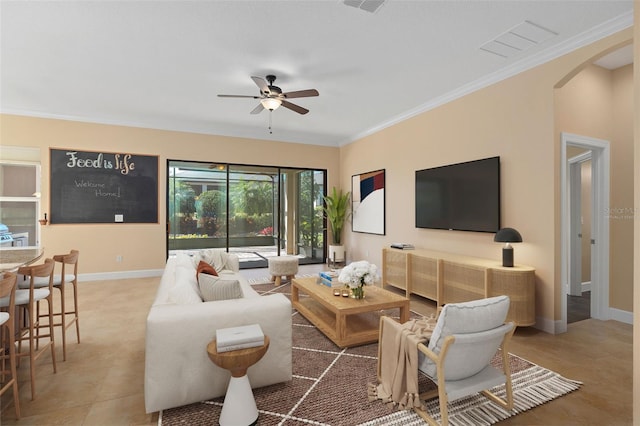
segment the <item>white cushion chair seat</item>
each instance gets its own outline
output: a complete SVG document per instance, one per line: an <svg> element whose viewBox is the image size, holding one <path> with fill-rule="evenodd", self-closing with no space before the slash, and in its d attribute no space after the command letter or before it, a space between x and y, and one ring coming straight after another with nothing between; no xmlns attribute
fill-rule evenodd
<svg viewBox="0 0 640 426"><path fill-rule="evenodd" d="M6 312L0 312L0 325L5 323L6 322L10 319L10 315Z"/></svg>
<svg viewBox="0 0 640 426"><path fill-rule="evenodd" d="M453 401L471 394L474 394L486 389L490 389L501 384L504 384L506 379L505 375L491 366L487 366L480 372L468 378L454 381L446 381L445 384L446 392L449 399Z"/></svg>
<svg viewBox="0 0 640 426"><path fill-rule="evenodd" d="M41 288L49 286L49 277L34 277L34 288ZM19 289L29 289L30 283L29 278L22 275L19 275L17 281ZM53 277L53 285L55 286L57 282L59 286L60 280L60 276L58 275Z"/></svg>
<svg viewBox="0 0 640 426"><path fill-rule="evenodd" d="M45 277L34 277L34 287L37 288L48 287L49 283L49 279ZM28 278L24 280L22 275L18 279L18 287L22 289L29 289L29 282ZM53 286L61 286L61 275L54 275L53 280ZM71 284L75 279L75 275L71 274L65 274L65 282Z"/></svg>
<svg viewBox="0 0 640 426"><path fill-rule="evenodd" d="M16 306L29 304L29 290L20 289L16 290L15 299L15 304ZM34 301L46 299L49 295L49 289L34 289ZM7 307L9 304L9 297L0 298L0 307Z"/></svg>

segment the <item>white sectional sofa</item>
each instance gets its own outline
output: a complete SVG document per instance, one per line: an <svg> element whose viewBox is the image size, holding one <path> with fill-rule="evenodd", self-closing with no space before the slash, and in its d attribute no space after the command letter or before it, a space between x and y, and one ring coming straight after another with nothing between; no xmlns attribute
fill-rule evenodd
<svg viewBox="0 0 640 426"><path fill-rule="evenodd" d="M291 380L292 374L291 347L292 343L291 304L288 298L282 294L259 296L239 272L237 256L224 253L217 258L224 264L216 267L221 278L238 280L244 297L235 299L201 302L196 278L197 252L194 257L182 253L168 259L156 296L147 318L145 364L145 408L148 413L201 401L224 395L230 378L228 371L214 365L207 356L206 345L215 338L217 329L258 323L270 340L270 346L265 356L247 371L252 388L260 387Z"/></svg>

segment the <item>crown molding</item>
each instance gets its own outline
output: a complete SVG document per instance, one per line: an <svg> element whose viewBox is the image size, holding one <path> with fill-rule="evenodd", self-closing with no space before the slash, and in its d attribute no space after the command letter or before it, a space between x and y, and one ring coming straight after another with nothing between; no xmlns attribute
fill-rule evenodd
<svg viewBox="0 0 640 426"><path fill-rule="evenodd" d="M413 117L460 98L496 83L550 61L633 26L633 9L594 27L589 30L572 37L548 49L514 63L493 73L469 83L433 99L428 102L397 116L374 127L364 131L342 142L340 146L346 145Z"/></svg>

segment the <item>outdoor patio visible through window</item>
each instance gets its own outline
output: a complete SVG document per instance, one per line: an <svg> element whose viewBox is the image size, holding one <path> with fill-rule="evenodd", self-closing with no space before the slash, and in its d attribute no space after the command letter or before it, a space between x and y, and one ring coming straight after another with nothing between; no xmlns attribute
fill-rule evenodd
<svg viewBox="0 0 640 426"><path fill-rule="evenodd" d="M178 161L168 160L167 206L168 218L168 251L214 248L224 248L239 255L242 268L266 267L268 257L287 254L300 256L300 263L322 263L324 259L324 221L322 211L322 200L326 183L326 171L256 166Z"/></svg>

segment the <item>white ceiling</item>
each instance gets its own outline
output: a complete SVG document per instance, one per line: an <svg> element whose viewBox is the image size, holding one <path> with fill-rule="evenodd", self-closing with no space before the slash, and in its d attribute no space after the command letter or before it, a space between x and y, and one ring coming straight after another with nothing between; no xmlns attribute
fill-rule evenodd
<svg viewBox="0 0 640 426"><path fill-rule="evenodd" d="M341 0L301 1L1 1L0 6L0 111L6 113L264 139L338 146L553 58L632 25L633 0L505 1L416 1L388 0L374 13L348 6ZM258 100L218 98L217 94L260 94L250 77L275 74L283 92L315 88L321 96L291 100L311 111L302 116L284 108L273 111L273 134L268 133L269 113L250 115ZM505 58L479 48L497 37L515 38L507 32L527 21L547 30L548 39ZM632 62L630 47L622 58L608 67Z"/></svg>

